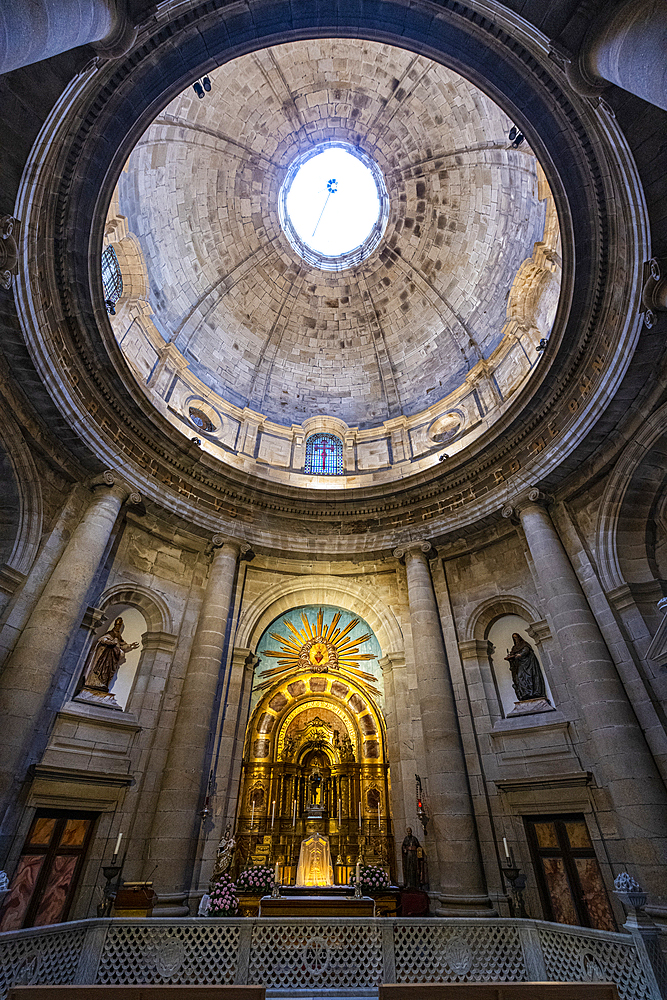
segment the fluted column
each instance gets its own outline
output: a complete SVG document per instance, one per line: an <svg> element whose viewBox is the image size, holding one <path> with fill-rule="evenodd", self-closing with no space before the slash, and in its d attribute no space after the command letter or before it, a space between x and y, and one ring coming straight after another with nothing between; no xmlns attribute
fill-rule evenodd
<svg viewBox="0 0 667 1000"><path fill-rule="evenodd" d="M19 638L0 678L0 706L3 722L0 732L0 756L2 760L0 792L6 822L8 808L19 784L24 778L28 765L37 761L43 749L49 721L48 698L55 680L59 664L75 630L79 627L87 602L88 594L104 554L123 502L130 497L135 503L140 501L139 494L131 494L130 487L107 471L102 479L41 594ZM10 832L3 823L2 836L9 836Z"/></svg>
<svg viewBox="0 0 667 1000"><path fill-rule="evenodd" d="M398 548L394 554L405 558L419 703L428 770L428 803L432 814L427 836L435 841L438 866L437 873L429 851L429 865L432 888L441 893L442 915L490 915L490 904L486 890L453 689L442 636L437 603L426 554L431 547L428 541Z"/></svg>
<svg viewBox="0 0 667 1000"><path fill-rule="evenodd" d="M657 886L664 881L663 867L667 858L667 794L632 707L581 586L546 507L547 499L535 488L502 512L506 518L518 514L560 648L570 692L577 703L590 736L590 763L608 789L624 843L619 844L620 855L614 861L645 865L643 884Z"/></svg>
<svg viewBox="0 0 667 1000"><path fill-rule="evenodd" d="M225 636L239 556L250 548L247 544L239 540L213 536L213 555L205 594L193 642L169 750L163 774L151 835L150 858L153 863L159 862L159 872L156 876L162 891L186 890L190 887L200 823L198 812L202 805L202 790L206 783L205 769L225 640Z"/></svg>

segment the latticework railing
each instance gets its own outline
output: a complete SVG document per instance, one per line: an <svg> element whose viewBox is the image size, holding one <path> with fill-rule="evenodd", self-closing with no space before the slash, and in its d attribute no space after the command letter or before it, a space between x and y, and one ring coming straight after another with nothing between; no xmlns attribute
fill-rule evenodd
<svg viewBox="0 0 667 1000"><path fill-rule="evenodd" d="M9 986L17 984L259 984L271 989L331 990L370 989L389 982L498 982L551 980L570 981L615 981L622 1000L662 1000L664 970L657 935L612 933L530 920L436 919L234 919L155 919L90 920L0 934L0 1000L4 1000Z"/></svg>

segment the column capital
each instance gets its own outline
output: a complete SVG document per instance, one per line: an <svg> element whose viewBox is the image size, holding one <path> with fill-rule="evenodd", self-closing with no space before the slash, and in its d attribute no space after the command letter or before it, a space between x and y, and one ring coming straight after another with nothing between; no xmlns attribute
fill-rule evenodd
<svg viewBox="0 0 667 1000"><path fill-rule="evenodd" d="M405 652L401 650L402 651L391 651L377 661L383 673L387 673L396 668L399 668L405 666Z"/></svg>
<svg viewBox="0 0 667 1000"><path fill-rule="evenodd" d="M105 470L104 472L91 478L88 482L89 488L94 489L99 487L112 489L121 499L121 502L128 502L133 505L137 505L142 503L142 495L137 491L115 470Z"/></svg>
<svg viewBox="0 0 667 1000"><path fill-rule="evenodd" d="M206 553L210 555L216 550L221 549L226 546L236 551L237 558L245 555L251 551L251 547L249 543L244 540L232 536L216 533L211 538L206 547Z"/></svg>
<svg viewBox="0 0 667 1000"><path fill-rule="evenodd" d="M539 507L546 508L549 504L553 503L553 497L536 487L531 487L518 494L507 504L503 507L501 512L503 517L509 519L514 523L518 523L521 514L527 509L531 507Z"/></svg>
<svg viewBox="0 0 667 1000"><path fill-rule="evenodd" d="M394 557L400 560L407 555L420 556L424 557L433 550L430 540L419 539L402 543L393 551Z"/></svg>

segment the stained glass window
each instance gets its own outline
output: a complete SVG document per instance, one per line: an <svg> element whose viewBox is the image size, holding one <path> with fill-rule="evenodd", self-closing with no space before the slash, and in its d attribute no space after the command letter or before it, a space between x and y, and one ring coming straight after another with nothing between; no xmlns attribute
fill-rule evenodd
<svg viewBox="0 0 667 1000"><path fill-rule="evenodd" d="M123 285L121 269L115 251L112 246L107 246L102 253L101 264L105 303L108 314L115 315L115 303L121 298L123 291Z"/></svg>
<svg viewBox="0 0 667 1000"><path fill-rule="evenodd" d="M193 407L189 407L189 415L191 420L197 427L206 432L212 432L216 429L213 424L203 411Z"/></svg>
<svg viewBox="0 0 667 1000"><path fill-rule="evenodd" d="M306 446L305 474L320 475L343 475L343 445L341 440L334 435L327 433L318 433L307 439Z"/></svg>

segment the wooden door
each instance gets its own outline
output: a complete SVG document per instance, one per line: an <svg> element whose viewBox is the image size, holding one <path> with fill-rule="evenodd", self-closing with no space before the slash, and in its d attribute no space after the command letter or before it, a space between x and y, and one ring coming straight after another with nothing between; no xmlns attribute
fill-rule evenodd
<svg viewBox="0 0 667 1000"><path fill-rule="evenodd" d="M617 927L583 814L563 814L547 816L525 817L525 823L539 889L546 919L562 923L615 931Z"/></svg>
<svg viewBox="0 0 667 1000"><path fill-rule="evenodd" d="M68 813L52 810L38 810L32 823L3 907L0 931L5 931L60 922L66 919L74 895L94 826L95 814L85 813Z"/></svg>

